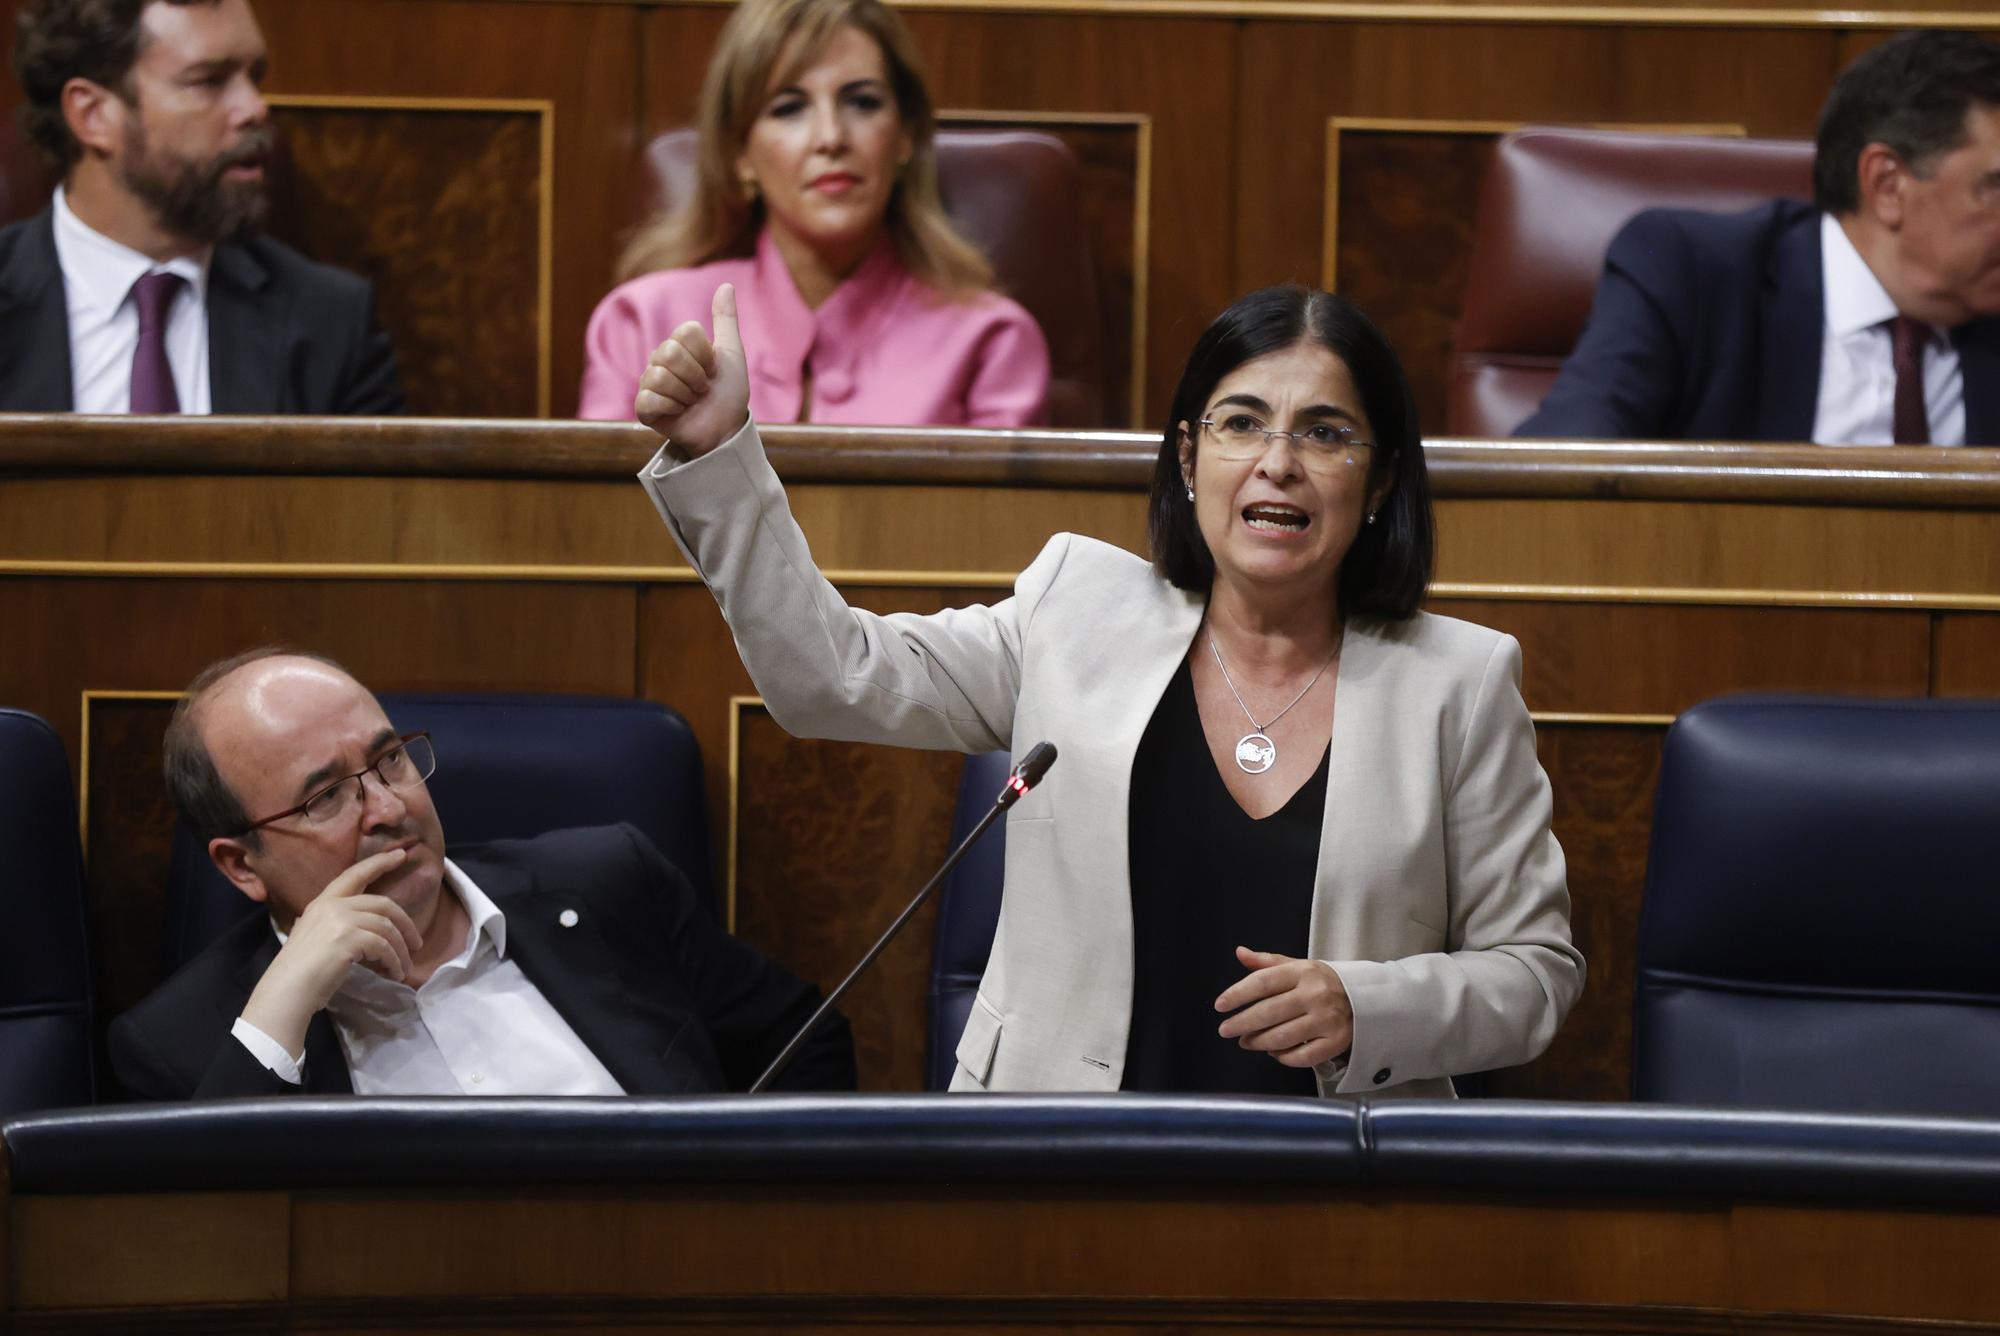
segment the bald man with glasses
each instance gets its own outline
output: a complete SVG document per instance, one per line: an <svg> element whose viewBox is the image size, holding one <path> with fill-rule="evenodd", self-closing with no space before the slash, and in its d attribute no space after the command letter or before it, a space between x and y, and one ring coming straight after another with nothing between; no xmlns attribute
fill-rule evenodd
<svg viewBox="0 0 2000 1336"><path fill-rule="evenodd" d="M746 1088L817 1005L817 992L716 926L682 875L637 831L625 826L563 831L447 852L426 782L439 762L426 733L397 734L372 693L326 658L264 649L216 663L196 678L170 724L164 749L168 786L185 821L205 839L211 860L238 890L270 911L232 930L111 1027L110 1055L122 1086L153 1100L285 1093L585 1095L704 1092ZM790 1089L853 1088L852 1046L844 1022L821 1028L780 1081Z"/></svg>

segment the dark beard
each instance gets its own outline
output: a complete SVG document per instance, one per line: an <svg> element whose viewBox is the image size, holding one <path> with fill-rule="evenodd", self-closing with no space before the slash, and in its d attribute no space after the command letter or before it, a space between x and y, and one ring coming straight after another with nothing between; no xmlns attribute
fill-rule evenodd
<svg viewBox="0 0 2000 1336"><path fill-rule="evenodd" d="M153 151L135 119L127 134L121 178L126 188L153 211L161 228L174 235L203 246L260 232L269 210L267 181L232 182L224 179L229 168L249 162L270 161L274 133L267 127L248 130L236 147L204 163Z"/></svg>

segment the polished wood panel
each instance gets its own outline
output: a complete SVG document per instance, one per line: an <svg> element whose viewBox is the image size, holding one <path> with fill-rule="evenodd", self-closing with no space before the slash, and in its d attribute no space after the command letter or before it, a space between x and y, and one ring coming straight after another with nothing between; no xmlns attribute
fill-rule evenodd
<svg viewBox="0 0 2000 1336"><path fill-rule="evenodd" d="M1866 512L1836 508L1710 504L1580 502L1554 510L1534 502L1443 500L1438 507L1440 542L1438 581L1452 593L1459 584L1566 588L1672 599L1677 591L1711 591L1729 601L1758 602L1757 596L1807 597L1828 590L1922 593L1917 598L1989 597L2000 588L2000 550L1990 516L1974 512L1887 510Z"/></svg>
<svg viewBox="0 0 2000 1336"><path fill-rule="evenodd" d="M195 1193L137 1196L57 1196L9 1200L15 1244L12 1259L14 1309L109 1309L227 1302L254 1303L282 1299L289 1291L290 1202L283 1193Z"/></svg>
<svg viewBox="0 0 2000 1336"><path fill-rule="evenodd" d="M2000 620L1966 615L1945 615L1937 619L1934 656L1935 672L1932 695L1948 697L2000 696Z"/></svg>
<svg viewBox="0 0 2000 1336"><path fill-rule="evenodd" d="M627 3L489 3L482 0L314 0L309 4L263 4L257 8L271 51L271 89L279 94L544 100L553 104L555 177L551 341L551 410L558 416L573 415L581 376L583 331L590 311L609 285L616 229L626 216L638 88L639 8ZM459 396L475 393L481 371L470 355L487 346L476 325L489 321L506 330L520 320L511 254L488 254L493 222L454 194L440 220L423 220L417 225L459 224L426 242L425 252L456 254L450 272L413 275L408 282L440 288L477 309L458 333L463 361L449 368ZM458 179L479 198L502 186L487 174L504 170L507 185L516 180L510 163L438 161L439 142L430 131L415 137L399 171ZM443 357L454 331L428 323L439 307L437 294L409 294L416 317L409 342ZM521 387L498 383L508 367L487 368L489 396L509 401ZM359 268L366 258L331 252L315 258ZM512 360L534 354L532 347L511 351Z"/></svg>
<svg viewBox="0 0 2000 1336"><path fill-rule="evenodd" d="M89 737L84 752L81 809L85 822L85 896L92 952L93 996L101 1025L139 1003L164 977L167 872L176 814L162 779L162 739L175 702L155 699L99 699L85 702Z"/></svg>
<svg viewBox="0 0 2000 1336"><path fill-rule="evenodd" d="M2000 1240L1992 1213L1676 1198L1639 1199L1383 1189L1241 1190L1166 1180L1153 1183L766 1186L740 1183L644 1185L618 1190L492 1188L479 1193L413 1186L400 1191L8 1198L20 1280L9 1329L25 1332L360 1330L383 1331L908 1331L1135 1333L1162 1330L1271 1333L1304 1329L1365 1331L1880 1332L1935 1322L1940 1330L1995 1331L2000 1308L1981 1264Z"/></svg>
<svg viewBox="0 0 2000 1336"><path fill-rule="evenodd" d="M1631 1001L1634 991L1636 934L1663 728L1628 724L1542 725L1537 730L1538 752L1555 794L1554 832L1566 855L1573 939L1588 964L1584 991L1549 1050L1532 1064L1486 1074L1469 1084L1473 1092L1487 1097L1622 1100L1630 1091Z"/></svg>
<svg viewBox="0 0 2000 1336"><path fill-rule="evenodd" d="M949 850L953 811L962 759L961 755L792 739L757 708L742 714L737 765L734 930L799 975L830 991L896 917ZM871 1092L924 1089L929 1006L927 1000L937 909L935 896L839 1004L853 1029L860 1088ZM919 606L934 606L937 599L916 599Z"/></svg>
<svg viewBox="0 0 2000 1336"><path fill-rule="evenodd" d="M1521 640L1524 660L1523 692L1532 710L1583 714L1674 715L1702 700L1732 691L1779 690L1917 696L1928 692L1931 618L1925 613L1856 610L1438 599L1432 609L1505 631Z"/></svg>
<svg viewBox="0 0 2000 1336"><path fill-rule="evenodd" d="M273 230L308 255L331 257L374 278L379 318L393 336L411 412L429 416L526 418L547 414L552 389L543 351L551 327L542 281L545 201L544 120L554 109L287 105L274 112L293 167L285 217L273 217Z"/></svg>
<svg viewBox="0 0 2000 1336"><path fill-rule="evenodd" d="M1418 422L1435 430L1445 424L1452 355L1471 246L1473 215L1469 205L1490 156L1493 134L1343 131L1338 136L1337 202L1334 289L1367 311L1402 359L1417 406Z"/></svg>

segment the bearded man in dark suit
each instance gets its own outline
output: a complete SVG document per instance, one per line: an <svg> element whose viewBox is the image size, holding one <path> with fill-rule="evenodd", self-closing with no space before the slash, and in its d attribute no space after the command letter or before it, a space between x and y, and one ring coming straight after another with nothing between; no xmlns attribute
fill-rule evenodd
<svg viewBox="0 0 2000 1336"><path fill-rule="evenodd" d="M217 867L242 893L270 910L235 927L111 1027L110 1052L120 1084L136 1096L165 1099L292 1093L593 1095L746 1089L817 1006L818 993L718 927L681 874L630 826L572 830L451 851L425 782L437 761L425 735L397 735L373 695L331 660L277 651L254 651L206 669L176 711L165 745L169 789ZM853 1088L853 1051L845 1022L832 1016L801 1049L778 1083L789 1089Z"/></svg>
<svg viewBox="0 0 2000 1336"><path fill-rule="evenodd" d="M371 285L356 275L316 263L257 233L267 212L266 172L274 142L261 87L267 61L264 39L247 0L31 0L16 19L15 69L26 95L21 124L63 181L47 210L0 233L0 412L395 414L405 407L393 351L375 316Z"/></svg>

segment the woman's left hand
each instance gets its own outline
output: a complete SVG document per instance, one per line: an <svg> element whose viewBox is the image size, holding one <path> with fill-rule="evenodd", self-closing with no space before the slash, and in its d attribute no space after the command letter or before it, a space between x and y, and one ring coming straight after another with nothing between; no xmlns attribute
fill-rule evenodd
<svg viewBox="0 0 2000 1336"><path fill-rule="evenodd" d="M1310 1067L1347 1053L1352 1041L1353 1008L1338 973L1325 963L1239 947L1235 948L1238 961L1252 972L1224 992L1214 1003L1219 1012L1234 1012L1218 1027L1221 1037L1237 1039L1241 1048L1268 1053L1288 1067Z"/></svg>

